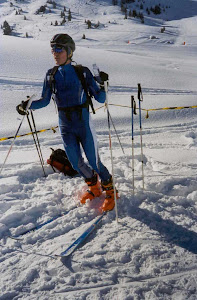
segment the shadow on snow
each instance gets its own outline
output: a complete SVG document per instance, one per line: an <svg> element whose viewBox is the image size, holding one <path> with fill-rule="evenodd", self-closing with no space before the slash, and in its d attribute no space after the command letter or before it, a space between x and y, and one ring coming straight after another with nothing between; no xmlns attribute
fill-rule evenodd
<svg viewBox="0 0 197 300"><path fill-rule="evenodd" d="M180 225L175 224L174 222L168 219L164 219L160 216L159 215L148 210L137 207L133 207L132 211L129 212L129 216L143 223L149 227L151 229L156 231L164 238L167 243L173 244L185 249L186 250L195 254L197 254L197 233L188 229L187 229Z"/></svg>

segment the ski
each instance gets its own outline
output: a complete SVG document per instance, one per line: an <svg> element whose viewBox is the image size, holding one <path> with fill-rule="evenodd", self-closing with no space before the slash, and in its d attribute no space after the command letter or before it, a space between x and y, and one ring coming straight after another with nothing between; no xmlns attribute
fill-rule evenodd
<svg viewBox="0 0 197 300"><path fill-rule="evenodd" d="M77 207L73 207L73 208L69 210L59 214L42 223L38 224L27 230L26 230L23 232L17 235L12 236L12 235L8 237L12 239L20 240L20 236L21 237L24 235L37 230L41 228L46 225L51 223L57 219L64 216L74 209L75 208Z"/></svg>
<svg viewBox="0 0 197 300"><path fill-rule="evenodd" d="M87 238L97 227L106 213L107 212L103 212L99 217L97 217L93 224L92 224L76 239L66 250L62 252L58 255L55 255L55 257L67 257L71 255Z"/></svg>

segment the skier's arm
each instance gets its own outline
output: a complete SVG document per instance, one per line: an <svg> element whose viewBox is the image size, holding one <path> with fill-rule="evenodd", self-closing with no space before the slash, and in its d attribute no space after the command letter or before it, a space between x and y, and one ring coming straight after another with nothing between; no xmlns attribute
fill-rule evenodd
<svg viewBox="0 0 197 300"><path fill-rule="evenodd" d="M33 101L30 107L30 109L37 110L35 109L39 109L46 106L50 103L51 95L52 94L51 89L49 83L47 79L48 73L47 74L45 78L43 86L42 95L40 99L38 100Z"/></svg>
<svg viewBox="0 0 197 300"><path fill-rule="evenodd" d="M102 103L104 103L106 99L106 94L103 88L102 88L98 85L94 79L94 78L91 72L89 71L87 75L88 88L91 95L92 96L99 102Z"/></svg>

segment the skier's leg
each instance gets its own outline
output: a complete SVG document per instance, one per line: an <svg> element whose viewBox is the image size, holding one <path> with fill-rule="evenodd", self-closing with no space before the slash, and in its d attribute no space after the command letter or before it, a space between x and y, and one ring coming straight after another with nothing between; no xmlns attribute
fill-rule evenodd
<svg viewBox="0 0 197 300"><path fill-rule="evenodd" d="M62 137L64 144L65 150L69 160L71 163L74 169L76 170L84 177L89 189L82 195L80 200L82 204L86 203L87 198L88 199L92 200L96 197L98 197L102 194L102 190L100 182L98 180L98 175L95 173L93 171L87 164L85 164L81 153L79 141L74 133L62 133Z"/></svg>
<svg viewBox="0 0 197 300"><path fill-rule="evenodd" d="M101 162L99 158L98 151L96 135L90 119L89 127L88 125L86 128L86 134L83 134L83 138L81 142L85 153L88 160L91 166L99 175L101 179L101 183L102 187L106 194L105 200L102 206L102 210L104 211L111 210L113 209L115 205L114 196L114 189L112 177L108 170L107 169ZM116 194L117 199L118 197L118 192L115 188Z"/></svg>
<svg viewBox="0 0 197 300"><path fill-rule="evenodd" d="M69 160L74 169L79 172L79 174L83 176L85 178L91 178L93 173L93 171L84 161L81 153L79 141L77 137L74 133L70 132L61 132L61 134L65 150Z"/></svg>
<svg viewBox="0 0 197 300"><path fill-rule="evenodd" d="M88 122L85 127L81 128L80 141L82 145L84 151L90 165L98 174L100 177L102 181L108 181L111 176L111 175L108 170L103 164L100 160L98 152L97 139L94 127L90 117L89 121L89 125Z"/></svg>

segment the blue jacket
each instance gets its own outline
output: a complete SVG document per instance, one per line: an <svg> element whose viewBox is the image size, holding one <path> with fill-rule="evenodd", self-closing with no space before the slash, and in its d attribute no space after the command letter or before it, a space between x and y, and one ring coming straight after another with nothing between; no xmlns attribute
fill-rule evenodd
<svg viewBox="0 0 197 300"><path fill-rule="evenodd" d="M55 98L56 103L58 108L67 107L71 107L75 106L80 105L86 102L87 98L80 81L75 71L73 66L70 64L68 64L63 66L59 66L58 70L55 75L55 85L57 92ZM84 67L84 75L86 79L87 84L90 94L99 102L104 104L106 97L105 91L101 90L95 81L92 74L88 68ZM49 76L51 69L47 73L44 82L41 99L32 102L30 109L39 109L48 105L50 102L52 94L51 88L49 82Z"/></svg>

